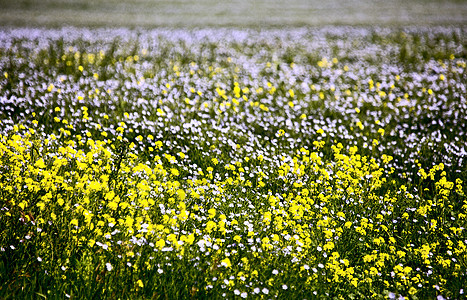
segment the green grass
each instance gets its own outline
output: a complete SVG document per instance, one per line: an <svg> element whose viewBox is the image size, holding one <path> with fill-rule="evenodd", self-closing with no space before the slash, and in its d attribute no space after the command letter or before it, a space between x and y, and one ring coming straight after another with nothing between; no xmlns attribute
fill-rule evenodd
<svg viewBox="0 0 467 300"><path fill-rule="evenodd" d="M207 29L199 30L175 29L144 30L112 29L8 29L0 33L0 298L153 299L257 298L326 299L392 299L402 296L408 299L463 298L467 279L466 190L467 111L466 88L466 29L462 27L376 28L331 27L318 29L296 28L276 30Z"/></svg>

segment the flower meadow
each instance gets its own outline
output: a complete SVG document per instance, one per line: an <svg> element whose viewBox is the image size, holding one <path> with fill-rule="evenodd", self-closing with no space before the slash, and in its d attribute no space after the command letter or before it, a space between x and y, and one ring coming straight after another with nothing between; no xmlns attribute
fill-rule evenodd
<svg viewBox="0 0 467 300"><path fill-rule="evenodd" d="M283 29L170 29L142 30L116 29L1 29L0 40L0 298L153 299L223 298L282 299L462 299L467 291L466 179L467 129L467 33L465 28L431 27L401 28L332 27Z"/></svg>

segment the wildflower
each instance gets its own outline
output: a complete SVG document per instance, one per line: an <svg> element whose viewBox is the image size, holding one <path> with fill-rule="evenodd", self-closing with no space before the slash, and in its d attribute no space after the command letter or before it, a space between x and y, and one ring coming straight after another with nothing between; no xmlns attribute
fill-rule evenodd
<svg viewBox="0 0 467 300"><path fill-rule="evenodd" d="M43 158L40 158L37 162L36 160L35 167L43 169L47 167L46 166L44 162Z"/></svg>
<svg viewBox="0 0 467 300"><path fill-rule="evenodd" d="M231 267L231 263L229 258L228 257L226 258L221 261L221 265L227 268L230 268Z"/></svg>
<svg viewBox="0 0 467 300"><path fill-rule="evenodd" d="M178 191L177 189L177 193L176 191L178 198L182 201L184 201L186 197L186 194L184 190L180 189Z"/></svg>
<svg viewBox="0 0 467 300"><path fill-rule="evenodd" d="M144 285L142 281L142 280L139 279L137 282L137 285L142 288L144 287Z"/></svg>
<svg viewBox="0 0 467 300"><path fill-rule="evenodd" d="M111 271L113 268L113 266L109 263L107 263L105 264L107 271Z"/></svg>
<svg viewBox="0 0 467 300"><path fill-rule="evenodd" d="M215 217L216 213L216 209L212 208L208 210L209 218L211 218L211 219Z"/></svg>

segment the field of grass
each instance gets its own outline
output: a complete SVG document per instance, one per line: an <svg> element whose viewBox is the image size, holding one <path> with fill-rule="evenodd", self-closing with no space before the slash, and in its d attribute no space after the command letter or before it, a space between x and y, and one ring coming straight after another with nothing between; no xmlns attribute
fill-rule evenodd
<svg viewBox="0 0 467 300"><path fill-rule="evenodd" d="M467 277L466 191L467 117L467 29L462 27L372 28L325 27L320 29L247 30L235 29L167 29L145 30L111 29L2 29L0 40L0 299L50 298L99 299L275 298L306 299L460 299L465 297Z"/></svg>
<svg viewBox="0 0 467 300"><path fill-rule="evenodd" d="M391 26L412 25L467 25L467 1L459 0L312 0L247 0L232 0L228 1L208 0L128 0L124 1L118 0L0 0L0 26L114 26L137 27L179 26L184 27L227 26L252 27L288 26L361 25L387 25Z"/></svg>

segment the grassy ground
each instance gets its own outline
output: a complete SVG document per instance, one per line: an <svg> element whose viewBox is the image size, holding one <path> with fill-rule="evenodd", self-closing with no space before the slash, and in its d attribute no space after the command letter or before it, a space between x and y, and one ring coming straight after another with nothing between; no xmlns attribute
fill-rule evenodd
<svg viewBox="0 0 467 300"><path fill-rule="evenodd" d="M464 298L467 273L466 194L467 158L466 35L466 28L426 27L400 29L331 27L318 29L256 30L222 29L185 30L71 29L12 29L0 31L0 298L153 299L283 298L298 299L405 299Z"/></svg>
<svg viewBox="0 0 467 300"><path fill-rule="evenodd" d="M142 27L175 26L191 27L196 26L230 26L249 27L309 25L313 26L334 25L426 25L467 24L467 1L414 0L410 1L395 0L387 1L379 0L375 1L363 0L340 1L294 0L289 1L269 0L245 1L240 0L224 1L204 0L200 1L190 0L166 1L144 0L123 1L109 0L78 0L74 1L42 0L0 0L0 25L7 26L93 26Z"/></svg>

